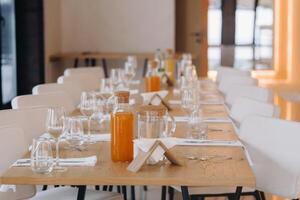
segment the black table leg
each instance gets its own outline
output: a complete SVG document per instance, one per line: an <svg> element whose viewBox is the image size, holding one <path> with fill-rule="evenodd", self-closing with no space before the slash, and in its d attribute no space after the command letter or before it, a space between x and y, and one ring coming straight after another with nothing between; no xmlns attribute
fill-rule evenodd
<svg viewBox="0 0 300 200"><path fill-rule="evenodd" d="M77 200L84 200L85 199L86 187L87 186L80 185L82 186L78 186L78 191Z"/></svg>
<svg viewBox="0 0 300 200"><path fill-rule="evenodd" d="M77 68L78 66L79 59L77 58L75 58L74 63L74 68Z"/></svg>
<svg viewBox="0 0 300 200"><path fill-rule="evenodd" d="M135 200L135 186L131 186L131 200Z"/></svg>
<svg viewBox="0 0 300 200"><path fill-rule="evenodd" d="M183 200L190 200L190 198L188 188L187 186L181 186L182 196Z"/></svg>
<svg viewBox="0 0 300 200"><path fill-rule="evenodd" d="M145 58L144 63L143 73L143 77L145 77L147 72L148 58Z"/></svg>
<svg viewBox="0 0 300 200"><path fill-rule="evenodd" d="M168 188L169 200L173 200L174 198L174 188L170 186Z"/></svg>
<svg viewBox="0 0 300 200"><path fill-rule="evenodd" d="M93 58L91 60L91 66L96 66L96 60L97 59Z"/></svg>
<svg viewBox="0 0 300 200"><path fill-rule="evenodd" d="M108 74L107 67L106 59L104 57L102 60L102 65L104 72L105 78L108 78Z"/></svg>
<svg viewBox="0 0 300 200"><path fill-rule="evenodd" d="M236 189L235 196L235 200L240 200L240 198L242 191L242 187L240 186L239 185Z"/></svg>
<svg viewBox="0 0 300 200"><path fill-rule="evenodd" d="M49 185L43 185L42 190L43 191L47 190L48 186Z"/></svg>
<svg viewBox="0 0 300 200"><path fill-rule="evenodd" d="M162 186L161 196L161 200L166 200L166 191L167 187L166 186Z"/></svg>
<svg viewBox="0 0 300 200"><path fill-rule="evenodd" d="M122 186L122 191L124 199L125 200L127 200L127 190L126 186Z"/></svg>

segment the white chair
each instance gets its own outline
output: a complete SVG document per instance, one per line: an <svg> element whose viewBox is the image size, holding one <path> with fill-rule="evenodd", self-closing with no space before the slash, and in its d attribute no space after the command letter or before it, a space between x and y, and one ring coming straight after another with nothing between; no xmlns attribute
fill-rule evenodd
<svg viewBox="0 0 300 200"><path fill-rule="evenodd" d="M27 108L48 107L64 107L65 111L68 113L70 113L76 109L75 103L74 103L69 95L65 93L57 92L59 93L54 93L35 95L28 95L18 96L13 99L11 103L13 109Z"/></svg>
<svg viewBox="0 0 300 200"><path fill-rule="evenodd" d="M227 94L231 87L236 86L256 86L258 83L257 79L256 79L249 77L243 76L245 77L237 76L230 76L222 78L222 79L219 84L218 88L223 94Z"/></svg>
<svg viewBox="0 0 300 200"><path fill-rule="evenodd" d="M221 66L217 68L217 73L216 82L219 83L222 79L222 78L230 76L230 77L235 76L235 77L239 76L246 77L251 77L251 72L249 71L244 71L237 69L236 69L232 67L227 67Z"/></svg>
<svg viewBox="0 0 300 200"><path fill-rule="evenodd" d="M60 76L57 81L58 84L67 83L76 84L80 86L83 91L87 91L98 90L100 87L100 81L102 77L97 75L98 74L74 74L76 75L66 76Z"/></svg>
<svg viewBox="0 0 300 200"><path fill-rule="evenodd" d="M281 196L285 198L295 199L300 197L300 163L299 146L300 136L299 132L300 128L300 123L259 116L252 116L244 120L240 129L240 137L249 152L253 164L252 168L256 179L256 188L261 191Z"/></svg>
<svg viewBox="0 0 300 200"><path fill-rule="evenodd" d="M24 135L22 129L14 127L10 127L6 126L0 128L0 160L1 160L0 165L0 176L18 159L22 157L26 153L28 149L27 144L26 146ZM15 186L11 185L0 185L0 199L6 200L27 199L34 196L36 192L35 186L27 185L19 185Z"/></svg>
<svg viewBox="0 0 300 200"><path fill-rule="evenodd" d="M101 78L104 78L104 74L103 67L99 66L94 66L96 67L87 67L71 68L67 68L64 72L64 76L70 76L78 74L93 74L97 75Z"/></svg>
<svg viewBox="0 0 300 200"><path fill-rule="evenodd" d="M36 193L35 186L29 186L18 185L16 186L1 186L0 199L11 200L23 199L40 200L45 200L49 199L61 200L76 199L78 189L69 187L65 187L50 189ZM6 170L8 169L11 164L24 155L27 149L26 145L24 141L24 134L22 130L18 128L4 127L6 128L0 128L0 138L1 136L0 145L0 160L1 158L0 167L0 175ZM122 200L123 198L121 194L111 192L101 191L87 190L85 199L90 200ZM14 188L16 191L9 190L5 191L4 188Z"/></svg>
<svg viewBox="0 0 300 200"><path fill-rule="evenodd" d="M242 97L238 97L232 106L231 110L230 111L230 116L238 127L242 123L245 118L251 115L256 115L268 117L273 117L278 118L280 113L279 107L273 104L267 103L262 102L248 98Z"/></svg>
<svg viewBox="0 0 300 200"><path fill-rule="evenodd" d="M51 93L62 92L69 94L70 96L73 100L76 105L80 103L80 98L82 90L80 86L75 83L67 83L59 84L55 83L52 83L48 84L42 84L35 86L32 90L32 92L34 95Z"/></svg>
<svg viewBox="0 0 300 200"><path fill-rule="evenodd" d="M256 100L268 103L272 103L274 98L273 92L270 90L266 88L263 88L255 86L232 86L228 91L228 92L226 95L225 100L226 104L230 106L231 107L235 100L239 97L247 97Z"/></svg>
<svg viewBox="0 0 300 200"><path fill-rule="evenodd" d="M21 128L24 132L25 136L25 138L28 148L32 143L32 139L37 137L44 133L46 128L47 108L36 108L32 109L30 108L27 108L23 109L15 109L1 110L0 113L0 127L11 125L13 122L14 126Z"/></svg>

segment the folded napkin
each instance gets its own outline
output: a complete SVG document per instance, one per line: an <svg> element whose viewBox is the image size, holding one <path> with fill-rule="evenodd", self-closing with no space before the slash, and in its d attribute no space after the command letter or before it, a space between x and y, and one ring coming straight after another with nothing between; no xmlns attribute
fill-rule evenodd
<svg viewBox="0 0 300 200"><path fill-rule="evenodd" d="M106 141L104 142L108 141L111 141L111 134L109 133L105 134L91 134L91 140L97 142Z"/></svg>
<svg viewBox="0 0 300 200"><path fill-rule="evenodd" d="M169 138L150 138L138 139L134 140L134 157L137 156L138 152L139 151L148 152L155 142L155 141L159 140L169 149L173 147L177 144L177 138L173 138L171 137ZM150 163L156 163L162 159L165 152L163 149L159 146L152 154L149 159Z"/></svg>
<svg viewBox="0 0 300 200"><path fill-rule="evenodd" d="M166 97L168 95L168 91L166 90L160 90L162 91L153 92L141 93L141 95L143 98L144 104L149 104L151 99L154 96L152 95L158 94L162 99ZM151 103L154 105L159 105L161 102L162 101L158 98L154 98Z"/></svg>
<svg viewBox="0 0 300 200"><path fill-rule="evenodd" d="M97 157L95 156L90 156L90 157L72 158L63 158L59 159L59 165L62 166L95 166L95 165L97 162ZM16 167L29 167L31 164L31 159L27 158L28 159L19 159L11 166ZM55 159L54 160L55 162Z"/></svg>
<svg viewBox="0 0 300 200"><path fill-rule="evenodd" d="M217 118L211 117L213 118L204 118L203 121L209 123L232 123L232 120L231 119L226 117L223 118L219 117L221 118L215 117Z"/></svg>
<svg viewBox="0 0 300 200"><path fill-rule="evenodd" d="M130 93L130 95L138 94L139 92L139 90L138 89L134 89L129 91Z"/></svg>
<svg viewBox="0 0 300 200"><path fill-rule="evenodd" d="M205 101L200 101L200 104L203 105L223 105L224 103L224 101L222 100L209 100Z"/></svg>

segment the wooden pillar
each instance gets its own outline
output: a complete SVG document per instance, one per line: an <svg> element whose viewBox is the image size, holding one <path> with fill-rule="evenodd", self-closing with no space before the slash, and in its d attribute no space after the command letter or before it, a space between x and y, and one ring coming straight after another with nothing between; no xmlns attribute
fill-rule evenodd
<svg viewBox="0 0 300 200"><path fill-rule="evenodd" d="M208 40L207 36L208 24L208 11L209 1L207 0L201 0L200 3L200 30L201 36L200 49L199 54L200 52L199 59L199 68L200 66L199 72L199 76L201 77L205 77L207 76L208 68Z"/></svg>

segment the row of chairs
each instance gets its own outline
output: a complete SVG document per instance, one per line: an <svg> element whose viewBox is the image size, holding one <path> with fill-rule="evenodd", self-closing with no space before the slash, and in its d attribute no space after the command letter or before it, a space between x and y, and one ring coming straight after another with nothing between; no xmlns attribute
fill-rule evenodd
<svg viewBox="0 0 300 200"><path fill-rule="evenodd" d="M95 68L89 68L67 69L62 77L58 78L58 83L44 84L34 87L32 95L25 95L14 98L12 102L12 109L0 111L0 160L0 175L13 164L14 161L22 157L27 151L32 142L32 139L37 137L46 131L45 127L48 107L59 106L64 107L67 112L73 111L79 102L81 91L95 89L99 87L99 79L104 77L103 72L101 68L93 67ZM21 199L43 200L52 199L77 199L78 188L68 187L63 187L53 188L37 192L36 186L30 185L20 185L14 186L0 185L0 199L14 200ZM92 189L88 189L86 193L86 199L97 200L119 200L124 199L122 195L116 192L100 191Z"/></svg>
<svg viewBox="0 0 300 200"><path fill-rule="evenodd" d="M298 151L298 142L300 138L299 132L300 128L300 123L296 122L279 119L279 108L272 104L273 96L272 91L257 86L258 81L252 78L250 73L226 67L220 67L217 76L216 80L219 89L225 97L225 101L230 113L231 118L236 122L238 128L237 133L240 139L243 143L248 151L252 161L252 167L256 180L256 188L242 188L246 195L254 195L257 199L261 199L265 198L263 192L265 192L286 198L295 199L299 198L300 194L300 157ZM204 197L209 196L227 195L229 196L235 192L235 188L213 187L202 188L196 187L189 188L190 193Z"/></svg>

